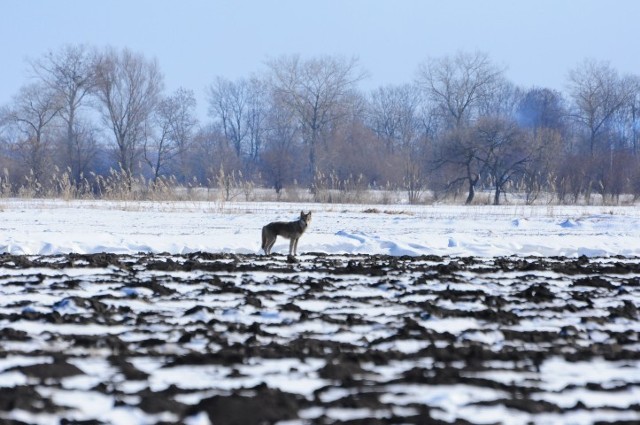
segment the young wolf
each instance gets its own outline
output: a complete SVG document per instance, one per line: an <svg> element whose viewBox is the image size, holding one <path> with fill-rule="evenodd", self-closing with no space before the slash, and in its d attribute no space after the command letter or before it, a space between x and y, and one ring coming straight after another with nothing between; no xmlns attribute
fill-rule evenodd
<svg viewBox="0 0 640 425"><path fill-rule="evenodd" d="M297 255L297 247L298 241L309 225L311 221L312 217L311 211L306 214L302 210L299 219L291 222L273 222L268 224L262 228L262 244L261 248L264 250L265 254L269 255L273 246L278 235L290 240L289 251L289 256L293 255Z"/></svg>

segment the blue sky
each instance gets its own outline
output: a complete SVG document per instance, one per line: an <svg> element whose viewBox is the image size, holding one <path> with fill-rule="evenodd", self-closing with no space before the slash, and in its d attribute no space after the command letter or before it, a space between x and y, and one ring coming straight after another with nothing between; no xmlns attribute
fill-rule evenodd
<svg viewBox="0 0 640 425"><path fill-rule="evenodd" d="M167 91L182 87L194 90L204 111L204 89L218 76L234 79L263 71L265 59L298 52L304 57L323 55L356 56L370 77L359 85L364 91L384 85L410 82L415 76L419 64L428 58L453 54L458 50L487 52L496 64L506 67L507 78L523 87L538 86L563 90L568 71L586 58L605 60L621 72L640 74L640 51L639 36L640 1L632 0L353 0L180 0L1 0L0 5L0 47L0 105L6 105L28 79L26 58L37 58L47 51L69 43L85 43L95 46L126 47L157 59L164 74Z"/></svg>

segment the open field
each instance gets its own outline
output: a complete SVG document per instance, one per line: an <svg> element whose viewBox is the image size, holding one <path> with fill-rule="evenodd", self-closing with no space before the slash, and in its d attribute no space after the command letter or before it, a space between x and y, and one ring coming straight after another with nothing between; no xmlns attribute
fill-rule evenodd
<svg viewBox="0 0 640 425"><path fill-rule="evenodd" d="M435 255L488 257L517 255L554 256L606 256L613 255L640 256L640 208L633 206L470 206L433 205L429 206L290 203L144 202L130 201L74 201L5 199L0 202L0 252L19 254L99 253L106 252L127 254L141 252L184 254L201 251L246 254L260 253L260 228L269 221L297 219L301 209L314 211L313 221L308 232L300 241L299 252L321 252L329 254ZM278 239L273 252L288 252L288 242Z"/></svg>
<svg viewBox="0 0 640 425"><path fill-rule="evenodd" d="M378 206L256 203L206 203L3 200L0 209L0 423L15 424L280 424L473 423L547 424L636 423L640 420L640 225L640 211L633 207L532 207ZM301 238L297 260L286 258L288 243L278 239L271 257L258 254L260 228L269 221L295 219L301 209L315 211L310 231Z"/></svg>
<svg viewBox="0 0 640 425"><path fill-rule="evenodd" d="M283 256L192 253L188 255L112 255L0 256L0 417L4 423L55 424L59 423L124 424L177 423L195 424L464 423L632 423L640 420L640 323L637 306L640 302L640 260L624 258L470 258L307 254L292 262Z"/></svg>

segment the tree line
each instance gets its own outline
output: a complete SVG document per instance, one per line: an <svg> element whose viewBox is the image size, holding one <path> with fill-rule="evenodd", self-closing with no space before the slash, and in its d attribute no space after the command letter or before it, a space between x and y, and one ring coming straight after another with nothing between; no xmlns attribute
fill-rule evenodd
<svg viewBox="0 0 640 425"><path fill-rule="evenodd" d="M130 191L142 180L149 186L210 187L224 185L230 178L273 189L277 195L291 186L308 188L313 194L323 189L386 189L406 191L410 202L421 202L427 192L434 198L473 202L479 190L489 191L496 205L515 192L532 203L544 195L563 203L590 201L595 194L610 202L619 202L621 195L640 196L640 159L638 141L640 125L640 77L621 74L606 62L585 59L567 74L566 93L542 87L522 88L505 78L505 72L484 52L460 52L447 56L426 59L416 71L414 80L403 84L382 86L367 93L358 88L366 73L355 58L332 56L305 58L293 54L268 60L260 74L234 80L218 77L207 88L208 115L206 123L197 120L195 92L184 88L166 94L159 62L127 49L68 45L29 61L28 81L0 111L0 189L8 195L27 190L37 197L61 186L100 195L111 178Z"/></svg>

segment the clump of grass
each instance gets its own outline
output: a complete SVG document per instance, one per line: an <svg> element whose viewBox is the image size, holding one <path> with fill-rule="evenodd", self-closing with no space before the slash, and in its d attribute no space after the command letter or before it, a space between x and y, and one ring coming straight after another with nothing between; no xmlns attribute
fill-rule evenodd
<svg viewBox="0 0 640 425"><path fill-rule="evenodd" d="M294 182L278 191L260 186L256 181L247 178L239 171L227 172L222 166L217 174L203 182L193 179L187 182L181 182L174 176L164 176L154 179L147 178L143 175L134 175L122 169L112 169L101 175L92 172L87 175L74 176L70 169L62 170L55 167L44 176L31 172L12 181L11 174L6 168L0 175L0 199L9 197L75 200L97 200L171 202L175 201L210 202L216 211L225 210L225 204L231 202L274 202L369 205L406 205L407 211L369 207L364 212L374 214L412 214L410 206L416 204L433 204L461 205L465 198L452 194L442 197L432 192L421 189L419 201L409 196L405 187L379 186L369 186L362 176L351 176L341 180L335 172L327 174L317 173L311 185L307 187ZM553 194L539 192L536 197L539 205L546 205L549 216L554 214L554 208L567 203L554 198ZM534 197L528 197L516 191L501 205L521 206L533 204ZM485 208L494 204L490 193L480 191L469 208ZM635 205L635 199L631 195L619 197L618 205ZM603 206L611 205L592 195L592 205L596 200Z"/></svg>
<svg viewBox="0 0 640 425"><path fill-rule="evenodd" d="M387 210L389 209L382 210L375 208L371 207L373 208L368 208L364 210L363 209L363 213L368 214L376 214L397 215L414 215L414 213L409 211L401 210L400 211L394 210Z"/></svg>

